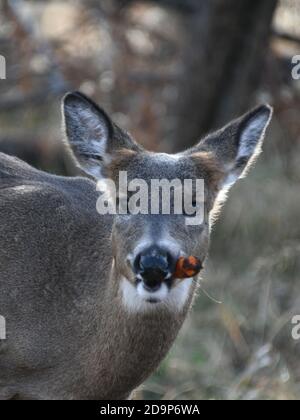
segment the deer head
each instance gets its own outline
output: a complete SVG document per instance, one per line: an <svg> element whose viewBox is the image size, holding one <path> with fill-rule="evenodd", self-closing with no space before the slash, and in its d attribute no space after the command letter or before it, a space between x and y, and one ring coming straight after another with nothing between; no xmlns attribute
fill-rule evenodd
<svg viewBox="0 0 300 420"><path fill-rule="evenodd" d="M132 310L150 310L161 305L170 309L180 309L185 305L192 290L192 278L180 279L176 277L176 263L181 256L194 256L203 263L208 251L210 227L213 215L221 198L238 179L244 176L260 152L265 132L271 118L272 110L268 105L260 106L232 122L222 129L209 135L189 150L173 155L149 152L136 143L130 135L114 124L105 112L84 95L77 93L66 94L63 104L63 112L68 145L76 164L89 176L97 180L109 180L120 187L112 193L110 188L110 197L124 203L126 208L135 203L135 211L115 213L112 235L115 276L120 282L126 306ZM151 211L150 189L154 181L168 181L172 186L168 195L160 194L156 206L156 212ZM182 205L182 212L174 212L176 191L187 180L193 180L187 193L190 203L190 210ZM122 191L120 179L125 173L127 184L133 185L132 191ZM137 185L137 179L147 193L138 197L134 196L134 189ZM203 194L197 195L196 180L204 180ZM162 214L161 208L173 199L169 214ZM201 206L201 217L199 223L191 222ZM141 202L148 205L148 212L141 208Z"/></svg>

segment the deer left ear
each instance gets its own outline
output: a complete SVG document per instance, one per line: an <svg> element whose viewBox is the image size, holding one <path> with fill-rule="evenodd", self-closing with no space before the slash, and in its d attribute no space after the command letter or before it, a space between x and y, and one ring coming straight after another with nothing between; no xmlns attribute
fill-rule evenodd
<svg viewBox="0 0 300 420"><path fill-rule="evenodd" d="M66 95L63 100L63 109L64 125L66 133L66 137L74 159L76 164L87 173L97 178L101 178L101 168L107 152L109 142L113 134L113 126L111 121L105 112L101 109L91 100L79 92L73 92Z"/></svg>
<svg viewBox="0 0 300 420"><path fill-rule="evenodd" d="M110 162L113 155L120 149L126 149L138 151L142 149L131 139L128 133L125 132L115 124L103 110L89 98L79 92L73 92L66 95L63 100L63 118L66 135L66 140L76 165L81 168L84 172L96 179L102 178L105 169Z"/></svg>
<svg viewBox="0 0 300 420"><path fill-rule="evenodd" d="M235 120L222 129L210 135L200 142L191 152L211 152L216 159L218 165L220 165L222 171L225 175L223 182L222 187L229 187L235 183L237 179L243 176L259 154L260 153L266 130L271 120L272 114L272 108L268 105L262 105L249 112L243 116Z"/></svg>

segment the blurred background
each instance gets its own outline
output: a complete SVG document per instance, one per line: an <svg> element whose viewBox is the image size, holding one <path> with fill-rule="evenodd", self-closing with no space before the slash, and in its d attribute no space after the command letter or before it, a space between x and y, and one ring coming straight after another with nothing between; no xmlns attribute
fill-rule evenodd
<svg viewBox="0 0 300 420"><path fill-rule="evenodd" d="M270 102L275 108L275 115L265 143L264 153L252 173L234 188L213 233L211 254L202 283L202 288L194 308L170 354L138 394L139 399L300 399L300 342L292 339L292 317L300 314L300 188L300 81L292 78L292 57L300 53L300 5L298 0L174 0L139 1L129 0L42 1L2 0L0 12L0 54L6 58L6 80L0 80L0 151L16 155L37 167L58 174L71 175L75 173L61 145L60 100L65 91L76 89L90 95L112 114L115 121L128 130L147 148L157 151L175 152L190 146L205 133L220 126L257 103Z"/></svg>

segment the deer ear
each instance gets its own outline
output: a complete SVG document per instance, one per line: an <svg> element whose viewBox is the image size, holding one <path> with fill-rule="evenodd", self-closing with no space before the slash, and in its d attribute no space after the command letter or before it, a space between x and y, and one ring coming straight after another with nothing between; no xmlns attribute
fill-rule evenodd
<svg viewBox="0 0 300 420"><path fill-rule="evenodd" d="M272 108L268 105L262 105L249 112L243 116L235 120L222 129L210 135L201 141L191 152L207 151L212 153L221 169L224 174L221 187L229 187L235 183L237 179L243 176L259 154L261 149L266 130L271 120L272 114Z"/></svg>
<svg viewBox="0 0 300 420"><path fill-rule="evenodd" d="M84 95L78 92L66 94L63 100L63 117L67 140L76 163L87 173L97 178L101 177L101 165L105 158L109 140L112 137L113 129L112 123L104 111L100 109L97 105Z"/></svg>
<svg viewBox="0 0 300 420"><path fill-rule="evenodd" d="M109 164L112 154L119 149L126 148L133 149L138 147L133 141L128 134L115 125L103 110L91 100L81 93L76 92L66 94L63 100L63 118L67 141L70 148L76 164L87 173L97 179L102 178L104 167Z"/></svg>

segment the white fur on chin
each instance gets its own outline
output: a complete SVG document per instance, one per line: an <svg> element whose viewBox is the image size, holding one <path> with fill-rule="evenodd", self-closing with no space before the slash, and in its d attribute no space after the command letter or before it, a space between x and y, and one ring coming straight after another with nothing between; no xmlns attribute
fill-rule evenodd
<svg viewBox="0 0 300 420"><path fill-rule="evenodd" d="M163 283L160 289L154 292L150 292L144 289L142 283L139 283L137 287L134 285L124 277L121 280L120 286L122 294L122 300L124 305L127 310L134 313L139 312L154 311L160 308L166 308L175 312L181 310L185 304L190 294L190 290L192 283L192 279L184 279L176 286L169 290L167 286ZM155 303L150 302L149 300L155 301Z"/></svg>

